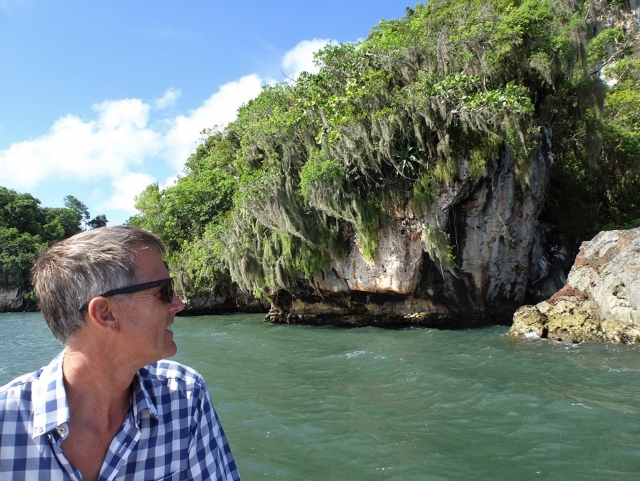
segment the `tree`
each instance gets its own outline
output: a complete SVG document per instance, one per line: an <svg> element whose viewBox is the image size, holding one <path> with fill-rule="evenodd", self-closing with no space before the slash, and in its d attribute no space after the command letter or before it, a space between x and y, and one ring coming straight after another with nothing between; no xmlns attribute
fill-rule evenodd
<svg viewBox="0 0 640 481"><path fill-rule="evenodd" d="M36 253L43 247L71 236L81 231L82 222L92 227L106 225L106 218L103 214L90 221L87 207L74 196L66 196L64 202L66 207L58 208L41 207L39 200L27 193L20 193L0 186L0 286L29 289L29 271Z"/></svg>
<svg viewBox="0 0 640 481"><path fill-rule="evenodd" d="M80 225L81 221L81 214L76 210L68 208L44 208L44 225L42 226L43 234L43 241L48 242L55 242L67 238L81 231Z"/></svg>
<svg viewBox="0 0 640 481"><path fill-rule="evenodd" d="M86 224L86 223L90 218L90 214L87 206L74 196L69 195L64 198L64 204L66 208L76 211L81 217L82 222Z"/></svg>
<svg viewBox="0 0 640 481"><path fill-rule="evenodd" d="M69 195L64 198L65 207L78 213L80 217L78 225L80 227L81 222L84 226L85 230L106 226L108 221L104 214L99 215L91 219L91 216L87 206L74 196Z"/></svg>
<svg viewBox="0 0 640 481"><path fill-rule="evenodd" d="M21 233L15 228L8 228L0 227L0 286L5 287L23 287L28 284L29 276L29 271L35 255L41 245L38 238L32 236L28 233Z"/></svg>
<svg viewBox="0 0 640 481"><path fill-rule="evenodd" d="M43 216L43 212L40 206L40 201L29 194L20 194L13 190L2 187L0 187L0 225L17 229L21 233L27 232L33 235L37 235L41 233L42 225L44 220Z"/></svg>
<svg viewBox="0 0 640 481"><path fill-rule="evenodd" d="M106 227L108 221L106 215L102 214L101 214L89 221L86 224L89 229L93 229L102 227Z"/></svg>

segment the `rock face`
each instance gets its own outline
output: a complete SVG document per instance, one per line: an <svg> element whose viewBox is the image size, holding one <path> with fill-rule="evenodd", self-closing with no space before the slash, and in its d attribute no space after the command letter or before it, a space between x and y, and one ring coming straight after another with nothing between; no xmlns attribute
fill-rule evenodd
<svg viewBox="0 0 640 481"><path fill-rule="evenodd" d="M622 29L624 33L633 34L640 31L640 0L625 0L626 4L624 8L612 9L610 3L604 0L597 0L588 3L585 14L588 24L593 31L589 32L589 36L596 36L604 29L617 27Z"/></svg>
<svg viewBox="0 0 640 481"><path fill-rule="evenodd" d="M215 289L206 295L197 296L185 300L185 309L178 314L185 316L218 314L240 312L254 313L267 312L271 303L263 299L258 299L254 296L239 289L237 285L233 284L230 289Z"/></svg>
<svg viewBox="0 0 640 481"><path fill-rule="evenodd" d="M623 343L640 341L640 228L630 230L602 232L589 242L584 242L569 276L567 285L548 300L533 306L524 306L515 313L513 325L508 333L515 338L547 338L564 342L603 341Z"/></svg>
<svg viewBox="0 0 640 481"><path fill-rule="evenodd" d="M345 259L332 261L330 270L309 280L301 279L290 289L267 293L273 302L267 319L272 322L298 322L314 324L379 325L422 325L457 327L499 320L509 322L516 308L523 303L529 284L537 282L546 298L557 289L557 282L564 283L564 278L555 271L544 246L542 230L537 221L548 187L551 164L550 131L543 128L540 141L525 173L519 176L508 153L490 164L481 178L473 178L468 169L468 163L460 158L456 182L440 192L425 214L417 215L410 199L406 201L404 212L395 213L392 225L380 229L378 245L372 260L366 260L356 240ZM533 249L537 249L535 262L531 261Z"/></svg>
<svg viewBox="0 0 640 481"><path fill-rule="evenodd" d="M23 298L22 294L21 289L17 288L10 288L0 287L0 312L16 312L24 310L23 307Z"/></svg>

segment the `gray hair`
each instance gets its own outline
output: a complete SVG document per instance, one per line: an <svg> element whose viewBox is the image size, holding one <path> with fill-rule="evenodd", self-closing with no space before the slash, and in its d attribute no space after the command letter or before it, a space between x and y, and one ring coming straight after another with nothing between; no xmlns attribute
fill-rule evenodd
<svg viewBox="0 0 640 481"><path fill-rule="evenodd" d="M101 293L137 283L135 268L135 251L142 247L152 247L162 256L166 250L160 239L148 231L133 226L117 226L109 228L105 227L79 233L52 246L39 254L32 269L32 281L43 316L55 337L64 343L71 335L84 326L84 314L79 309Z"/></svg>

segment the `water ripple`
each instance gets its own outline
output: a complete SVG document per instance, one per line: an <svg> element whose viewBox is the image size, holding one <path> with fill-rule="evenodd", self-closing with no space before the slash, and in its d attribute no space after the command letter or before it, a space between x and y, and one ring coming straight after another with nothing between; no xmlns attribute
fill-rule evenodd
<svg viewBox="0 0 640 481"><path fill-rule="evenodd" d="M637 441L640 430L640 347L587 343L572 345L550 342L511 342L504 327L454 331L423 329L384 330L370 327L354 329L264 324L260 314L179 318L173 327L179 350L176 359L192 366L204 374L245 481L275 478L289 480L451 480L466 479L617 480L640 479L640 452ZM37 314L0 315L0 384L19 374L48 362L60 349Z"/></svg>

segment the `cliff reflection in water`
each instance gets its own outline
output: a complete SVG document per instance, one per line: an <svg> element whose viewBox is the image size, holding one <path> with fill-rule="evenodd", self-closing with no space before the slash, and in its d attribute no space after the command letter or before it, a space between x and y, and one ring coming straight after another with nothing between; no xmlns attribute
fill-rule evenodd
<svg viewBox="0 0 640 481"><path fill-rule="evenodd" d="M640 473L640 456L636 441L640 426L640 353L638 347L590 343L570 345L549 342L515 343L508 341L505 327L452 331L424 329L386 330L370 327L354 329L265 324L260 314L179 318L173 329L180 350L176 358L198 369L205 377L245 481L275 478L289 480L557 479L606 480L629 479ZM0 385L19 374L47 363L61 347L48 333L38 313L0 314Z"/></svg>

